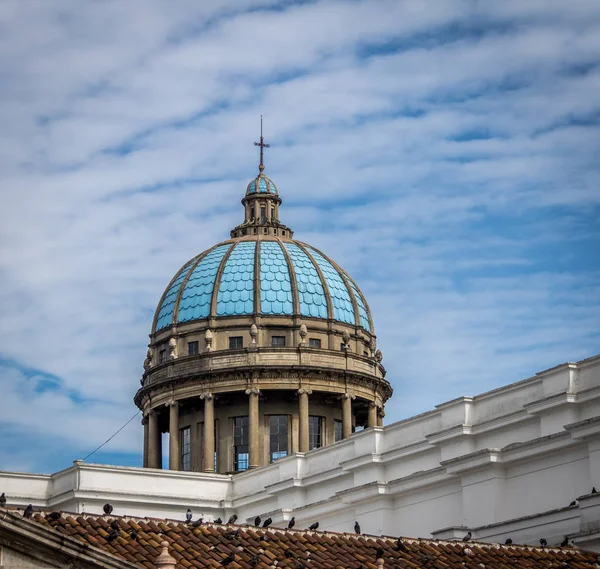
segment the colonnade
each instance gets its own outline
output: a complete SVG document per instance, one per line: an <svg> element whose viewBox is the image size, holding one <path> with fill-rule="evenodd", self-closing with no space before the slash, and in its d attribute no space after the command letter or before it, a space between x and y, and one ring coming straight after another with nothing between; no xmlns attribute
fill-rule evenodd
<svg viewBox="0 0 600 569"><path fill-rule="evenodd" d="M144 467L153 468L162 468L162 435L159 423L160 408L149 409L142 419L144 427ZM259 401L260 391L257 387L245 390L248 397L248 413L249 435L248 440L249 462L248 467L252 469L261 466L260 455L260 424ZM214 394L207 392L199 395L204 405L203 456L204 472L215 472L215 421ZM179 401L171 400L165 405L169 410L169 470L181 470L181 452L179 434ZM309 397L313 390L305 388L298 389L299 442L298 448L299 452L309 452ZM352 433L352 401L356 396L347 392L340 396L342 404L342 438L346 440ZM367 426L382 426L383 411L373 402L369 402Z"/></svg>

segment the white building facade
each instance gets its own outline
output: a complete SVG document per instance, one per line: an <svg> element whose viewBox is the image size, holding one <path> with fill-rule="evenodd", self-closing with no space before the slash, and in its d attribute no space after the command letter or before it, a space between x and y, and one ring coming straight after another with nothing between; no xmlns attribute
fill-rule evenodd
<svg viewBox="0 0 600 569"><path fill-rule="evenodd" d="M373 426L336 443L305 453L296 453L260 468L233 475L97 465L76 461L72 467L52 475L0 472L0 490L6 493L10 507L23 507L29 504L46 509L76 512L101 513L104 502L114 505L114 514L183 519L187 508L208 521L237 514L240 522L252 522L255 516L272 517L276 527L295 515L297 527L303 528L318 520L321 530L351 531L355 520L359 521L364 533L452 539L471 531L475 540L537 544L542 537L551 545L560 542L565 534L580 548L600 551L600 493L592 493L593 486L600 490L600 355L579 362L563 364L524 380L478 396L458 398L440 405L431 411L384 427Z"/></svg>

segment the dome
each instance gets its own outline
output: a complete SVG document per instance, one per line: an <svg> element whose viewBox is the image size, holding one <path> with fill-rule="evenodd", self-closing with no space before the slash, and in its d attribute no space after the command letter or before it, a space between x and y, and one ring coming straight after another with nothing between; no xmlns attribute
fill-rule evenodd
<svg viewBox="0 0 600 569"><path fill-rule="evenodd" d="M298 315L303 318L330 319L374 333L369 309L364 296L348 273L314 247L298 241L273 238L258 234L240 239L234 239L218 244L187 262L176 274L160 300L152 331L157 332L173 325L209 318L222 318L255 314L289 316Z"/></svg>
<svg viewBox="0 0 600 569"><path fill-rule="evenodd" d="M246 191L246 195L261 194L265 194L278 195L278 191L276 186L273 181L264 174L261 169L260 174L248 184Z"/></svg>

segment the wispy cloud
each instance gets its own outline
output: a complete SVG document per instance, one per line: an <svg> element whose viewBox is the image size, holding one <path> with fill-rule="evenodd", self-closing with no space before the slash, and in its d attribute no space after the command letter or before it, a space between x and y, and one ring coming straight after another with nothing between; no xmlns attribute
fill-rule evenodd
<svg viewBox="0 0 600 569"><path fill-rule="evenodd" d="M253 145L259 114L265 114L270 149L266 164L285 201L281 214L299 238L325 250L354 276L370 301L388 375L400 395L390 403L386 420L399 419L461 394L477 393L521 378L554 364L598 353L599 283L600 139L600 4L579 0L478 2L455 0L426 4L410 0L360 0L180 2L177 10L155 0L74 4L70 2L2 3L0 10L0 182L3 202L0 211L0 384L2 395L0 468L51 470L85 455L131 417L154 306L172 275L189 258L222 239L241 217L240 198L257 165ZM135 463L141 448L140 422L135 421L109 444L102 460Z"/></svg>

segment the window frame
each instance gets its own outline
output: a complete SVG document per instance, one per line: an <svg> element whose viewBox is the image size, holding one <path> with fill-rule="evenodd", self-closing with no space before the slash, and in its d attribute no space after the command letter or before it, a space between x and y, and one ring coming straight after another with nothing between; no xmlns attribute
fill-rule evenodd
<svg viewBox="0 0 600 569"><path fill-rule="evenodd" d="M286 347L286 336L277 335L273 335L272 337L271 335L271 347L280 348ZM278 343L281 339L282 343Z"/></svg>
<svg viewBox="0 0 600 569"><path fill-rule="evenodd" d="M158 353L158 362L159 364L166 363L167 359L167 352L166 348L162 348L164 349L160 349Z"/></svg>
<svg viewBox="0 0 600 569"><path fill-rule="evenodd" d="M187 426L179 429L180 451L180 471L191 471L191 426Z"/></svg>
<svg viewBox="0 0 600 569"><path fill-rule="evenodd" d="M232 417L233 435L233 470L236 472L243 472L249 469L249 415ZM236 429L239 429L239 434L236 434Z"/></svg>
<svg viewBox="0 0 600 569"><path fill-rule="evenodd" d="M322 342L320 338L309 338L309 347L314 348L321 348L322 346Z"/></svg>
<svg viewBox="0 0 600 569"><path fill-rule="evenodd" d="M230 336L229 339L229 348L230 350L237 349L243 349L243 336ZM231 344L236 343L239 339L239 346L234 346Z"/></svg>
<svg viewBox="0 0 600 569"><path fill-rule="evenodd" d="M269 463L272 463L289 455L289 433L290 435L289 426L290 424L289 415L268 415L269 439ZM277 450L273 450L273 438L277 436L277 440L276 444ZM273 426L277 427L277 432L273 433ZM276 425L273 424L273 419L277 419L278 421ZM280 420L285 418L285 425ZM281 427L285 427L284 432L281 432ZM285 449L280 447L285 446Z"/></svg>
<svg viewBox="0 0 600 569"><path fill-rule="evenodd" d="M199 342L200 341L197 340L193 341L189 341L187 342L188 350L188 355L198 355L199 353Z"/></svg>
<svg viewBox="0 0 600 569"><path fill-rule="evenodd" d="M342 420L334 419L334 442L339 442L337 441L343 440L343 424Z"/></svg>
<svg viewBox="0 0 600 569"><path fill-rule="evenodd" d="M323 447L324 435L324 418L320 416L309 415L309 450L312 450ZM314 426L319 426L315 433ZM315 443L319 444L313 444L313 440Z"/></svg>

